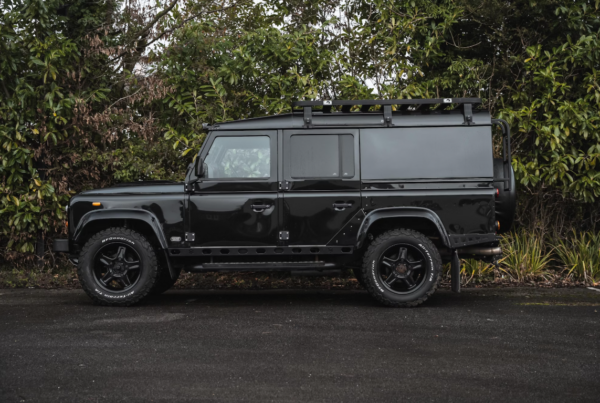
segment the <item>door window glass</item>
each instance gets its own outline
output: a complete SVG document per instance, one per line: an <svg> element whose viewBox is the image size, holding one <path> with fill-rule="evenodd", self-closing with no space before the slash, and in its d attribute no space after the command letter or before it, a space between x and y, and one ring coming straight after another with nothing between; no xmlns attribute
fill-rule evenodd
<svg viewBox="0 0 600 403"><path fill-rule="evenodd" d="M271 170L270 167L271 158L270 153L270 138L267 136L222 136L215 139L204 161L207 169L204 177L214 179L241 178L269 178Z"/></svg>
<svg viewBox="0 0 600 403"><path fill-rule="evenodd" d="M308 178L350 178L354 177L354 144L352 135L339 135L295 135L291 136L291 158L290 165L291 177L299 179Z"/></svg>

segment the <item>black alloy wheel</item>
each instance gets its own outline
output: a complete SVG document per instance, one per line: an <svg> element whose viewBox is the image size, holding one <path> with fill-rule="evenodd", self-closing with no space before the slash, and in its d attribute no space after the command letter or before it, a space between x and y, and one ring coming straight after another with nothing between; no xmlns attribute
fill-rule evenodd
<svg viewBox="0 0 600 403"><path fill-rule="evenodd" d="M378 266L378 271L379 277L383 285L393 292L403 294L412 292L423 284L425 277L425 257L422 251L409 244L400 244L389 247L381 256Z"/></svg>
<svg viewBox="0 0 600 403"><path fill-rule="evenodd" d="M439 281L441 270L441 258L437 248L428 237L421 233L407 229L394 229L381 234L375 238L368 248L364 256L362 271L362 275L365 287L372 297L384 305L394 307L413 307L422 303L435 292Z"/></svg>
<svg viewBox="0 0 600 403"><path fill-rule="evenodd" d="M140 256L134 249L124 242L117 241L103 246L96 253L94 259L94 277L98 285L110 291L125 291L130 289L136 284L140 277L141 267Z"/></svg>
<svg viewBox="0 0 600 403"><path fill-rule="evenodd" d="M136 303L149 296L156 285L161 271L154 248L145 236L131 229L116 227L112 227L99 232L91 236L85 244L79 256L78 267L78 276L81 286L94 302L101 305L120 306L128 306Z"/></svg>

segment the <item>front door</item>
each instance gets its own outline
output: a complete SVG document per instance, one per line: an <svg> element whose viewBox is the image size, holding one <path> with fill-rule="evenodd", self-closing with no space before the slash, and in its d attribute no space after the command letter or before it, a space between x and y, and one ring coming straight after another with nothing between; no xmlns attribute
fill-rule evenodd
<svg viewBox="0 0 600 403"><path fill-rule="evenodd" d="M314 129L310 130L283 130L283 177L284 181L283 202L283 229L289 232L289 245L327 245L334 237L361 209L359 157L359 145L358 130L344 129Z"/></svg>
<svg viewBox="0 0 600 403"><path fill-rule="evenodd" d="M189 200L189 227L195 238L190 244L197 247L224 246L261 246L276 245L279 227L277 195L278 189L277 166L277 131L269 131L219 132L215 131L210 134L201 153L205 166L205 175L195 184Z"/></svg>

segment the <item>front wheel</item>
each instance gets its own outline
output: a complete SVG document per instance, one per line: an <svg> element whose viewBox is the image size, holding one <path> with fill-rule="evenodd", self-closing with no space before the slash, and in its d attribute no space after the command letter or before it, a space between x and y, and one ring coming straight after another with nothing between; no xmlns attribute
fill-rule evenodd
<svg viewBox="0 0 600 403"><path fill-rule="evenodd" d="M125 306L135 304L150 294L157 280L159 272L159 267L154 249L144 236L132 230L124 228L109 228L94 235L86 243L80 255L78 265L78 277L83 289L99 305Z"/></svg>
<svg viewBox="0 0 600 403"><path fill-rule="evenodd" d="M366 288L375 299L386 306L397 307L412 307L421 304L436 290L441 272L441 258L435 245L424 235L415 231L404 229L397 229L384 233L376 238L369 247L364 258L362 272Z"/></svg>

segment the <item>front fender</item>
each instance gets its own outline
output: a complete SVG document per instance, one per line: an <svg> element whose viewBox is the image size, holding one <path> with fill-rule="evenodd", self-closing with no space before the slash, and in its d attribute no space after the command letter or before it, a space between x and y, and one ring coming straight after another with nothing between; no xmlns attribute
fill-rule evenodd
<svg viewBox="0 0 600 403"><path fill-rule="evenodd" d="M450 243L448 235L438 215L433 211L429 209L420 207L393 207L391 208L383 208L372 211L367 214L360 227L357 236L357 243L356 247L359 248L363 245L369 229L375 222L382 219L407 217L414 218L423 218L432 222L436 227L439 233L444 246L450 247Z"/></svg>
<svg viewBox="0 0 600 403"><path fill-rule="evenodd" d="M146 210L130 209L111 209L107 210L96 210L90 211L83 216L79 222L74 232L73 241L78 242L81 238L86 226L95 221L102 220L116 219L121 220L133 220L142 221L148 224L152 229L162 249L172 278L175 278L176 274L171 265L167 251L168 246L161 227L157 218L152 212Z"/></svg>

